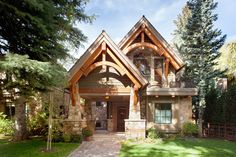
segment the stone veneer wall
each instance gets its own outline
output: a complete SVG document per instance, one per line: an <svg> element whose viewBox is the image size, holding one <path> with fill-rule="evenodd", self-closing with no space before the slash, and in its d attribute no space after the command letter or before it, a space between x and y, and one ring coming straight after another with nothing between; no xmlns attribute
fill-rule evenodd
<svg viewBox="0 0 236 157"><path fill-rule="evenodd" d="M183 123L192 120L192 98L187 96L183 96L181 97L177 96L173 98L171 97L161 97L161 96L157 98L155 97L148 97L147 112L147 129L154 126L156 128L161 131L165 132L174 133L179 132L182 128ZM158 124L154 122L155 103L171 103L172 105L172 123L170 124Z"/></svg>
<svg viewBox="0 0 236 157"><path fill-rule="evenodd" d="M146 131L146 120L144 119L125 119L125 135L127 139L134 138L145 138L146 134L145 135Z"/></svg>

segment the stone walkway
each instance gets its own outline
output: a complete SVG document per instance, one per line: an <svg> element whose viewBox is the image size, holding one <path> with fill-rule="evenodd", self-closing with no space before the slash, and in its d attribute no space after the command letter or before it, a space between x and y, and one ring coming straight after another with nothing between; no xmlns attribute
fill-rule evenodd
<svg viewBox="0 0 236 157"><path fill-rule="evenodd" d="M96 132L93 136L93 140L91 141L85 141L75 150L67 157L117 157L119 153L119 151L121 147L121 143L125 138L124 133L110 133L102 131L103 132L99 131L101 132Z"/></svg>

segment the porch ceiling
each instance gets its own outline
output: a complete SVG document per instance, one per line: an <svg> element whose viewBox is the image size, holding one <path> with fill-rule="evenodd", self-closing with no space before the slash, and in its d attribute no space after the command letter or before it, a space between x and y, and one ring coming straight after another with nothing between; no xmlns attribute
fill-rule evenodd
<svg viewBox="0 0 236 157"><path fill-rule="evenodd" d="M105 96L89 95L85 95L81 96L82 98L87 99L94 101L105 101L120 102L129 101L129 99L130 99L128 95L126 96L119 96L109 95Z"/></svg>

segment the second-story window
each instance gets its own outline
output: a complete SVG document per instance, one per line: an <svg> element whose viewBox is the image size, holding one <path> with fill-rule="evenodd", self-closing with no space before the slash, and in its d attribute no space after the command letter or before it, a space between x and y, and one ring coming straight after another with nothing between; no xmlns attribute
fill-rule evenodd
<svg viewBox="0 0 236 157"><path fill-rule="evenodd" d="M164 74L164 58L159 57L155 57L157 58L154 58L154 67L155 81L159 82L161 85L163 80Z"/></svg>
<svg viewBox="0 0 236 157"><path fill-rule="evenodd" d="M139 53L139 54L134 55L133 60L134 63L144 77L148 80L150 80L151 74L151 67L150 69L151 65L151 60L149 59L151 59L149 55L144 55L143 53Z"/></svg>

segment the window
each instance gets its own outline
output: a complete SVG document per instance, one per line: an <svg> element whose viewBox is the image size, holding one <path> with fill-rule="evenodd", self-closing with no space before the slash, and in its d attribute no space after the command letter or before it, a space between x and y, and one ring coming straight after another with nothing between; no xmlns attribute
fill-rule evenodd
<svg viewBox="0 0 236 157"><path fill-rule="evenodd" d="M134 63L141 73L146 79L150 80L151 72L150 65L151 67L150 62L150 54L146 53L148 54L143 53L139 53L135 55L134 54L133 61Z"/></svg>
<svg viewBox="0 0 236 157"><path fill-rule="evenodd" d="M158 83L162 83L162 79L164 72L164 58L154 58L154 65L155 73L154 71L155 75L155 81L160 82Z"/></svg>
<svg viewBox="0 0 236 157"><path fill-rule="evenodd" d="M172 115L171 104L169 103L156 103L155 106L155 123L165 124L169 124L172 123Z"/></svg>

